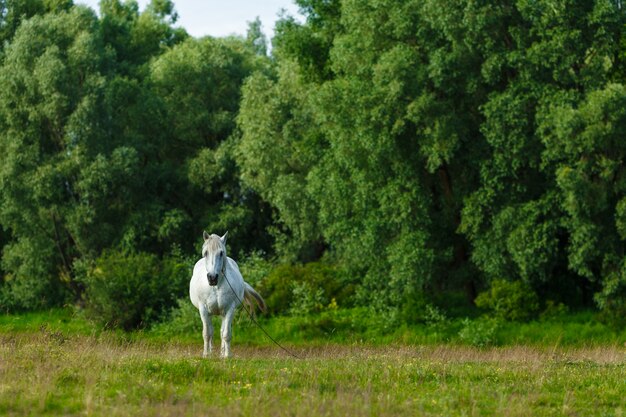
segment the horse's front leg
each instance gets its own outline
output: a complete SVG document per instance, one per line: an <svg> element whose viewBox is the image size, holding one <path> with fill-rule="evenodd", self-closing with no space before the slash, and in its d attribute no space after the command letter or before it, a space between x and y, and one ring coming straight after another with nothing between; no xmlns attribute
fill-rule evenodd
<svg viewBox="0 0 626 417"><path fill-rule="evenodd" d="M199 310L203 325L203 338L204 342L203 357L209 357L212 352L212 348L213 328L212 321L208 311L202 304Z"/></svg>
<svg viewBox="0 0 626 417"><path fill-rule="evenodd" d="M230 357L230 344L232 337L232 322L234 317L235 309L234 307L227 311L222 320L221 327L221 357L226 358Z"/></svg>

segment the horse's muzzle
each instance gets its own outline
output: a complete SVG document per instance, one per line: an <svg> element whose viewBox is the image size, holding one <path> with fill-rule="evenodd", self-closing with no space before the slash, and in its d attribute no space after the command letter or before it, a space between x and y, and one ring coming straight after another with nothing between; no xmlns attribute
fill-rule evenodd
<svg viewBox="0 0 626 417"><path fill-rule="evenodd" d="M217 274L213 275L211 274L207 274L208 281L210 286L216 286L218 282L218 276Z"/></svg>

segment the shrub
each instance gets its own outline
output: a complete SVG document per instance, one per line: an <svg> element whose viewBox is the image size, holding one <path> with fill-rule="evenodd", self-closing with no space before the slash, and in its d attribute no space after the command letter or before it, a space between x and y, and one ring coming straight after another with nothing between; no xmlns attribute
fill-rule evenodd
<svg viewBox="0 0 626 417"><path fill-rule="evenodd" d="M491 288L487 291L483 292L476 298L475 302L478 307L488 309L494 317L510 321L526 321L532 318L537 312L539 308L538 296L534 291L527 283L520 281L508 281L500 279L492 281Z"/></svg>
<svg viewBox="0 0 626 417"><path fill-rule="evenodd" d="M188 296L186 296L178 299L175 306L171 311L167 320L159 323L152 328L157 334L173 335L186 334L197 334L202 327L198 310L191 302Z"/></svg>
<svg viewBox="0 0 626 417"><path fill-rule="evenodd" d="M66 277L67 271L60 272L57 268L51 267L52 260L55 256L54 250L47 240L41 239L31 239L21 238L16 241L6 245L0 250L1 256L0 269L5 275L0 277L0 313L43 309L62 305L71 299L72 295L67 285L67 281L63 281Z"/></svg>
<svg viewBox="0 0 626 417"><path fill-rule="evenodd" d="M95 265L83 279L86 289L85 307L87 316L107 327L118 327L126 330L146 326L159 319L161 315L175 305L176 299L183 294L190 276L189 267L183 260L173 257L161 260L154 255L146 253L127 253L113 250L106 252L96 260Z"/></svg>
<svg viewBox="0 0 626 417"><path fill-rule="evenodd" d="M464 319L462 323L462 327L458 335L460 340L473 346L482 347L496 343L496 335L499 325L497 319L485 317L482 317L477 319L471 320L468 318Z"/></svg>
<svg viewBox="0 0 626 417"><path fill-rule="evenodd" d="M602 287L601 291L597 292L594 297L597 304L600 309L600 319L604 322L616 328L622 328L626 327L626 261L624 261L620 268L609 271L602 280Z"/></svg>
<svg viewBox="0 0 626 417"><path fill-rule="evenodd" d="M568 307L564 304L560 302L558 303L552 300L546 300L545 307L543 311L540 315L540 319L545 321L547 320L551 320L559 318L564 317L569 311Z"/></svg>
<svg viewBox="0 0 626 417"><path fill-rule="evenodd" d="M333 266L319 262L313 262L302 265L280 265L273 269L260 283L259 290L266 300L270 313L274 314L311 312L320 310L320 307L332 302L337 305L342 306L346 305L354 291L352 286L343 284L339 272Z"/></svg>
<svg viewBox="0 0 626 417"><path fill-rule="evenodd" d="M269 275L270 272L274 266L273 261L265 259L262 251L255 251L244 257L238 261L238 264L244 280L252 286L256 288L260 285L264 278Z"/></svg>
<svg viewBox="0 0 626 417"><path fill-rule="evenodd" d="M324 295L324 290L321 288L314 288L307 282L294 282L292 285L292 299L289 311L291 315L307 315L311 313L321 311L325 305L329 304L328 300Z"/></svg>

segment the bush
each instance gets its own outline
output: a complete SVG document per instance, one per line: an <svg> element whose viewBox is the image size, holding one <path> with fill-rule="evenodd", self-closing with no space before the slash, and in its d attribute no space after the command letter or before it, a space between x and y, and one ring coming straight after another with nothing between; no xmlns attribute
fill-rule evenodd
<svg viewBox="0 0 626 417"><path fill-rule="evenodd" d="M322 307L332 303L341 307L345 307L354 291L352 286L343 284L337 269L330 265L319 262L314 262L303 265L280 265L275 268L260 282L259 289L267 303L270 314L296 313L296 314L320 311Z"/></svg>
<svg viewBox="0 0 626 417"><path fill-rule="evenodd" d="M500 319L511 321L526 321L535 316L539 308L538 296L526 282L518 281L494 280L491 284L491 288L487 291L481 293L475 300L476 305L480 308L484 308L490 311L493 316Z"/></svg>
<svg viewBox="0 0 626 417"><path fill-rule="evenodd" d="M259 287L264 278L267 277L274 266L273 262L265 259L262 251L255 251L244 257L238 261L238 264L244 280L255 288Z"/></svg>
<svg viewBox="0 0 626 417"><path fill-rule="evenodd" d="M600 319L604 322L616 328L622 328L626 327L626 260L620 268L606 274L602 281L603 285L601 291L597 292L594 297L597 304L600 309Z"/></svg>
<svg viewBox="0 0 626 417"><path fill-rule="evenodd" d="M178 299L175 306L171 311L167 320L159 323L150 329L157 334L170 335L193 334L197 335L202 328L201 320L198 309L192 304L188 296L185 296Z"/></svg>
<svg viewBox="0 0 626 417"><path fill-rule="evenodd" d="M10 275L4 278L0 278L0 314L12 313L45 309L50 307L63 305L67 301L71 299L71 295L57 280L41 278L41 275L35 275L18 279Z"/></svg>
<svg viewBox="0 0 626 417"><path fill-rule="evenodd" d="M161 260L154 255L146 253L126 253L114 250L105 252L96 262L94 266L83 279L86 289L85 307L87 316L107 327L122 328L126 330L147 326L159 319L161 315L175 305L176 300L185 293L190 275L189 266L181 259L172 257Z"/></svg>
<svg viewBox="0 0 626 417"><path fill-rule="evenodd" d="M321 311L329 302L324 293L324 289L320 288L314 288L307 282L294 282L292 285L292 299L289 310L290 314L295 315L307 315L311 313Z"/></svg>
<svg viewBox="0 0 626 417"><path fill-rule="evenodd" d="M562 303L558 303L552 300L546 300L545 307L543 311L540 315L540 319L544 321L558 319L566 316L569 311L568 307Z"/></svg>
<svg viewBox="0 0 626 417"><path fill-rule="evenodd" d="M496 343L496 335L499 325L497 319L482 317L481 318L472 320L468 318L463 320L463 325L458 335L460 340L473 346L482 347Z"/></svg>
<svg viewBox="0 0 626 417"><path fill-rule="evenodd" d="M60 272L58 268L51 267L52 261L56 254L53 247L46 239L31 239L21 238L2 247L1 252L0 272L4 272L4 276L0 276L0 312L5 313L10 312L29 311L61 306L73 297L67 285L67 271Z"/></svg>

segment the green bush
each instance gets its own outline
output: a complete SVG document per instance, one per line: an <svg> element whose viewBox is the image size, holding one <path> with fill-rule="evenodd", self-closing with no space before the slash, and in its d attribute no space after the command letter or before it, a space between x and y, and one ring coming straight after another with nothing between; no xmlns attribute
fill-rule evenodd
<svg viewBox="0 0 626 417"><path fill-rule="evenodd" d="M188 296L185 296L178 299L175 305L168 316L168 319L157 324L150 329L156 334L171 335L193 334L197 335L201 331L202 327L201 320L198 309L192 304Z"/></svg>
<svg viewBox="0 0 626 417"><path fill-rule="evenodd" d="M492 281L490 289L480 294L475 300L476 306L489 310L492 315L497 318L509 321L526 321L534 317L539 309L539 304L538 297L534 290L526 283L521 281L508 281L500 279Z"/></svg>
<svg viewBox="0 0 626 417"><path fill-rule="evenodd" d="M325 296L324 289L318 287L315 288L307 282L294 282L292 286L292 299L289 311L293 315L307 315L311 313L321 311L325 306L329 304L329 300Z"/></svg>
<svg viewBox="0 0 626 417"><path fill-rule="evenodd" d="M552 300L547 300L545 304L544 310L540 313L540 318L542 321L558 319L566 316L569 311L568 307L564 304L560 302L558 303Z"/></svg>
<svg viewBox="0 0 626 417"><path fill-rule="evenodd" d="M482 347L496 343L496 334L499 324L497 319L485 317L482 317L477 319L472 320L468 318L464 319L462 323L462 327L458 335L460 340L473 346Z"/></svg>
<svg viewBox="0 0 626 417"><path fill-rule="evenodd" d="M245 281L255 288L259 287L264 278L267 277L274 266L273 261L265 259L263 251L255 251L240 259L238 259L238 265Z"/></svg>
<svg viewBox="0 0 626 417"><path fill-rule="evenodd" d="M608 272L602 281L603 285L601 291L597 292L594 297L597 304L600 309L600 319L604 322L616 328L626 328L626 260L619 269Z"/></svg>
<svg viewBox="0 0 626 417"><path fill-rule="evenodd" d="M62 305L67 301L71 299L71 294L54 279L44 279L39 275L28 276L18 279L10 275L4 278L0 277L0 314L12 313L33 310L39 310Z"/></svg>
<svg viewBox="0 0 626 417"><path fill-rule="evenodd" d="M352 286L343 284L339 271L332 266L321 262L314 262L301 265L294 265L286 264L277 266L260 282L259 289L266 301L270 313L275 315L288 313L305 314L321 310L321 307L331 304L342 307L347 305L354 291Z"/></svg>
<svg viewBox="0 0 626 417"><path fill-rule="evenodd" d="M160 260L157 256L146 253L127 253L113 250L106 252L96 260L95 265L83 279L86 288L85 297L85 308L87 316L106 327L122 328L126 330L147 326L154 322L175 305L177 299L184 294L190 275L189 267L185 261L175 257Z"/></svg>

